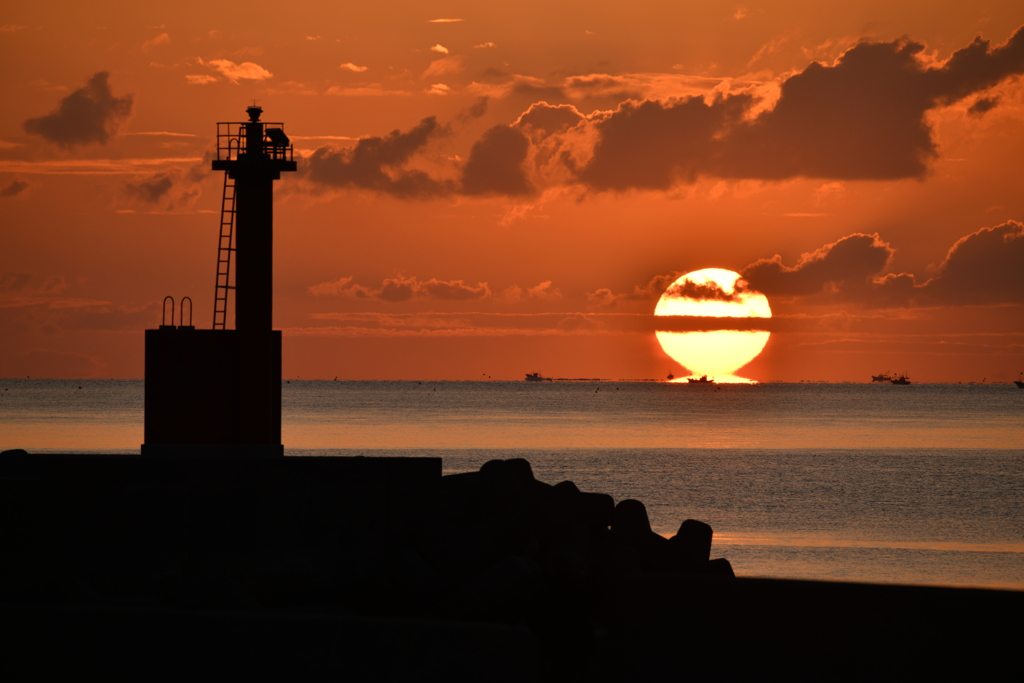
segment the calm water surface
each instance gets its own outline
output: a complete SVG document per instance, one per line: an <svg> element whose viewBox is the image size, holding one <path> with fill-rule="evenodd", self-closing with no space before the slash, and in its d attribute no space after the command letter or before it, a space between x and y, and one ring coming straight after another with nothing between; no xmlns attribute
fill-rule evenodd
<svg viewBox="0 0 1024 683"><path fill-rule="evenodd" d="M443 457L445 473L474 469L491 458L527 457L539 479L553 483L569 478L583 489L645 501L655 530L671 535L685 518L701 519L715 527L714 555L728 557L739 575L1024 588L1024 392L1011 385L861 385L781 384L709 387L658 383L392 382L292 381L283 386L283 438L287 453L303 455L418 455ZM94 380L0 380L0 449L19 447L38 452L137 452L142 439L143 389L142 381Z"/></svg>

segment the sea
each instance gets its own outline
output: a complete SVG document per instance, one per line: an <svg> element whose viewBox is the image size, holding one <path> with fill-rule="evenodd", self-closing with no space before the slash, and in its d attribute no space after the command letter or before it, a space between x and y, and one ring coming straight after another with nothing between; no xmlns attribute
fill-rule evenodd
<svg viewBox="0 0 1024 683"><path fill-rule="evenodd" d="M445 474L475 470L490 459L527 458L537 479L552 484L571 479L581 489L644 502L654 531L670 537L687 518L702 520L714 528L713 557L727 557L738 576L973 587L1024 590L1024 391L1011 384L867 384L785 383L713 385L639 381L475 382L453 381L289 381L283 383L282 428L286 456L380 456L441 457ZM32 453L138 453L143 439L144 382L140 380L58 380L0 379L0 450L22 448Z"/></svg>

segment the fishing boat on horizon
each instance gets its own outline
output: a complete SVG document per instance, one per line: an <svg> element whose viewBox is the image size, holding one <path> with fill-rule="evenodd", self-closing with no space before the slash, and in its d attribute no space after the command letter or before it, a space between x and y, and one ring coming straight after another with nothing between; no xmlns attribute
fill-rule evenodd
<svg viewBox="0 0 1024 683"><path fill-rule="evenodd" d="M881 382L892 381L893 378L891 374L887 372L888 373L883 373L879 375L872 375L872 382Z"/></svg>
<svg viewBox="0 0 1024 683"><path fill-rule="evenodd" d="M687 383L698 384L715 384L715 379L709 379L707 375L704 375L699 378L687 378Z"/></svg>
<svg viewBox="0 0 1024 683"><path fill-rule="evenodd" d="M910 385L911 383L909 376L905 374L901 374L897 376L890 379L891 383L895 385Z"/></svg>
<svg viewBox="0 0 1024 683"><path fill-rule="evenodd" d="M527 373L525 377L525 381L531 382L548 381L553 381L553 379L549 377L544 377L538 372L533 373Z"/></svg>

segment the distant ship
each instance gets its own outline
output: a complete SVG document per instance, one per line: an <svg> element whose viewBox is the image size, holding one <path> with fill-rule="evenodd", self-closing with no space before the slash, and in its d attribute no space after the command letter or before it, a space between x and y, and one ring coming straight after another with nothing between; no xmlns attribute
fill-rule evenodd
<svg viewBox="0 0 1024 683"><path fill-rule="evenodd" d="M552 378L542 377L538 371L534 373L527 373L525 377L525 381L533 382L546 381L553 381Z"/></svg>
<svg viewBox="0 0 1024 683"><path fill-rule="evenodd" d="M909 376L902 374L898 376L890 379L891 383L895 385L910 385L911 383Z"/></svg>
<svg viewBox="0 0 1024 683"><path fill-rule="evenodd" d="M872 382L879 382L892 381L892 376L888 373L884 373L876 376L874 374L872 377Z"/></svg>
<svg viewBox="0 0 1024 683"><path fill-rule="evenodd" d="M699 378L687 378L687 383L706 384L713 384L715 380L713 379L708 379L708 375L704 375Z"/></svg>
<svg viewBox="0 0 1024 683"><path fill-rule="evenodd" d="M1021 377L1024 377L1024 373L1021 373L1021 374L1017 380L1014 380L1014 384L1020 389L1024 389L1024 381L1022 381Z"/></svg>

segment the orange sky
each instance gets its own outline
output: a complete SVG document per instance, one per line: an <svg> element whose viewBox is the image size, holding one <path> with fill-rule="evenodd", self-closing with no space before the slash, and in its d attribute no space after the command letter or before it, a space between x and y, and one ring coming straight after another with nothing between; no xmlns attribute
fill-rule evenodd
<svg viewBox="0 0 1024 683"><path fill-rule="evenodd" d="M208 168L216 121L239 120L255 98L271 121L284 121L300 155L299 172L276 183L275 326L285 331L284 376L366 379L520 379L528 370L558 377L641 378L683 373L655 341L652 315L657 299L677 274L709 267L736 269L769 298L775 317L766 351L739 374L762 380L864 381L878 371L907 371L917 381L1008 381L1024 369L1024 198L1021 162L1024 151L1024 13L1019 2L859 2L836 7L816 2L519 2L500 10L469 2L307 3L296 9L276 3L219 4L183 1L161 8L118 2L21 4L0 9L3 109L0 113L0 377L142 377L144 328L157 326L162 296L192 296L198 326L211 325L221 176Z"/></svg>

